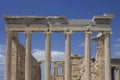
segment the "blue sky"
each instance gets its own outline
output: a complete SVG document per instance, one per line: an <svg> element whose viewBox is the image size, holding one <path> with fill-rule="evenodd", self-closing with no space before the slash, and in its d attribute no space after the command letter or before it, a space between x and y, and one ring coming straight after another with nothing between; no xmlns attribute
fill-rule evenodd
<svg viewBox="0 0 120 80"><path fill-rule="evenodd" d="M5 35L5 22L3 18L4 15L24 15L29 16L29 15L48 16L65 16L69 19L93 19L91 18L95 15L103 15L104 13L113 14L115 15L115 17L111 24L112 26L112 30L113 34L111 36L111 51L112 57L120 57L120 17L120 0L1 0L0 3L0 64L4 63L5 53L5 44L6 40ZM63 56L64 54L64 34L62 33L53 33L52 36L52 49L53 55L54 57ZM84 55L84 37L83 33L73 33L72 37L72 41L71 45L72 48L71 52L75 54ZM40 52L41 53L44 54L44 46L45 42L44 39L45 37L43 33L34 33L32 37L32 47L34 55L34 56L38 56ZM20 42L24 45L25 45L25 35L21 33L19 33ZM95 55L96 50L96 43L94 42L92 42L92 57L96 56ZM60 55L55 55L58 53ZM91 35L94 36L94 34Z"/></svg>
<svg viewBox="0 0 120 80"><path fill-rule="evenodd" d="M120 13L119 9L120 7L119 5L120 1L118 0L112 1L114 0L99 0L101 1L95 0L58 0L22 0L18 1L14 0L1 0L0 5L0 33L1 31L0 38L0 45L5 45L5 22L3 18L3 16L8 14L11 15L27 15L25 16L31 15L48 16L65 16L69 19L93 19L91 18L95 15L103 15L104 13L115 14L115 18L112 23L112 31L113 33L111 37L112 52L112 56L115 56L116 51L114 47L117 43L117 49L119 46L120 41L118 39L120 38L119 34L120 34L119 28L120 18ZM84 50L83 46L78 46L84 43L84 38L83 34L78 33L74 33L72 36L72 53L79 53L83 54L84 53L83 50ZM64 35L61 33L53 33L52 36L52 50L63 51L64 51ZM33 36L33 41L32 39L33 47L32 47L33 49L40 48L38 49L44 50L44 34L40 33L34 33ZM20 35L21 42L24 44L25 44L25 38L24 34L22 35ZM94 43L93 44L94 46Z"/></svg>
<svg viewBox="0 0 120 80"><path fill-rule="evenodd" d="M116 16L112 22L112 30L113 34L111 36L111 49L112 57L120 57L120 49L119 51L120 45L120 33L119 29L120 17L120 13L119 9L120 7L119 5L120 1L118 0L112 1L114 0L99 0L101 1L95 0L56 0L22 0L18 1L14 0L1 0L0 5L0 32L1 32L0 36L0 40L1 50L5 47L5 26L5 22L3 18L4 15L24 15L29 16L29 15L48 16L65 16L69 19L93 19L91 18L95 15L103 15L104 13L113 14ZM72 44L72 48L71 52L77 54L84 55L84 37L83 33L73 33L72 36L72 41L71 46ZM64 34L62 33L53 33L52 36L52 51L59 51L64 52ZM44 50L45 41L44 40L45 37L43 33L34 33L32 37L32 48L33 50L36 49ZM19 33L20 42L24 45L25 45L25 35L21 33ZM93 41L91 45L93 46L92 51L92 55L94 58L95 54L96 50L95 51L96 45L95 41L94 43ZM4 55L4 53L5 52L1 51L1 55ZM94 35L93 33L92 35Z"/></svg>

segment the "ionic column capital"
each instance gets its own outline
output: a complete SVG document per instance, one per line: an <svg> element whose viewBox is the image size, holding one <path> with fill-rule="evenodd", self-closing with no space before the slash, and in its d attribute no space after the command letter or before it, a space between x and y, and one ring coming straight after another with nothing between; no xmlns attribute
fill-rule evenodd
<svg viewBox="0 0 120 80"><path fill-rule="evenodd" d="M85 31L84 33L89 35L90 34L93 32L89 31Z"/></svg>
<svg viewBox="0 0 120 80"><path fill-rule="evenodd" d="M70 31L65 31L64 34L72 34L74 32Z"/></svg>
<svg viewBox="0 0 120 80"><path fill-rule="evenodd" d="M18 36L17 32L13 32L13 36L11 37L16 38L18 37Z"/></svg>
<svg viewBox="0 0 120 80"><path fill-rule="evenodd" d="M50 31L46 31L44 32L45 36L47 34L52 34L52 32Z"/></svg>
<svg viewBox="0 0 120 80"><path fill-rule="evenodd" d="M24 33L27 37L31 37L31 36L33 32L31 31L25 31Z"/></svg>
<svg viewBox="0 0 120 80"><path fill-rule="evenodd" d="M70 32L64 32L65 37L66 36L70 36L69 37L72 35L72 31L68 31Z"/></svg>
<svg viewBox="0 0 120 80"><path fill-rule="evenodd" d="M107 32L103 32L103 34L112 34L112 32L110 31L105 31Z"/></svg>
<svg viewBox="0 0 120 80"><path fill-rule="evenodd" d="M12 35L12 32L10 31L6 31L6 37L10 37L11 39Z"/></svg>
<svg viewBox="0 0 120 80"><path fill-rule="evenodd" d="M105 34L104 32L104 37L106 37L110 35L111 33L110 32L106 32Z"/></svg>

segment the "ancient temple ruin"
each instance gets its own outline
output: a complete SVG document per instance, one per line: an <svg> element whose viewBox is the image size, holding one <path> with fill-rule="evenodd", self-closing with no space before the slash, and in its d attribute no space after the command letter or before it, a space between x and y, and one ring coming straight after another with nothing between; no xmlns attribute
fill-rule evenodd
<svg viewBox="0 0 120 80"><path fill-rule="evenodd" d="M63 16L47 16L49 17L41 16L12 16L8 15L4 16L4 18L6 22L6 40L7 38L6 45L7 50L6 57L5 78L5 80L41 80L41 63L45 62L45 80L120 80L120 59L111 59L110 52L110 46L111 22L114 17L113 15L105 14L102 16L94 16L92 20L87 19L83 20L79 19L76 19L70 20ZM52 32L59 32L64 33L65 37L65 60L63 61L51 61L51 38ZM37 61L31 54L31 37L34 32L41 32L45 33L46 38L45 39L45 61ZM85 36L85 57L82 57L78 55L72 55L71 57L71 37L73 32L83 32ZM96 54L96 58L91 58L90 54L91 54L90 50L91 50L90 44L92 40L97 42L98 44L97 52ZM18 39L18 32L23 32L26 36L26 46L24 47L20 42ZM51 75L51 63L54 63L55 67L54 68L54 75ZM91 39L90 35L95 32L99 33L97 37ZM60 75L58 72L58 68L61 68L62 72Z"/></svg>

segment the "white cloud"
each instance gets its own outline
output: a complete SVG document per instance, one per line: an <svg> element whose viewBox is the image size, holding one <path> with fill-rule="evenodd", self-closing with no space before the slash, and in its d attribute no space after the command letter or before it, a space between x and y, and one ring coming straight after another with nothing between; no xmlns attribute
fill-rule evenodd
<svg viewBox="0 0 120 80"><path fill-rule="evenodd" d="M64 55L65 53L64 52L56 51L52 51L51 56L52 56L52 60L63 60L64 59Z"/></svg>
<svg viewBox="0 0 120 80"><path fill-rule="evenodd" d="M44 60L45 58L45 51L43 50L35 49L33 50L32 51L32 55L39 61L40 60ZM66 53L59 51L51 51L51 59L54 60L64 60L64 54ZM44 66L45 66L43 62L42 65L42 80L44 80L44 75L45 77L44 72ZM53 68L54 64L51 64L51 70L52 68L51 72L53 75Z"/></svg>
<svg viewBox="0 0 120 80"><path fill-rule="evenodd" d="M84 42L83 42L79 45L77 46L79 47L83 47L84 46Z"/></svg>
<svg viewBox="0 0 120 80"><path fill-rule="evenodd" d="M45 58L45 51L44 50L34 49L32 52L33 56L38 60L44 60ZM54 60L64 60L64 52L56 51L51 51L51 59Z"/></svg>
<svg viewBox="0 0 120 80"><path fill-rule="evenodd" d="M0 45L0 64L4 64L5 62L5 56L4 55L6 51L6 49L5 45Z"/></svg>
<svg viewBox="0 0 120 80"><path fill-rule="evenodd" d="M0 55L0 64L4 64L5 62L5 56L1 54Z"/></svg>
<svg viewBox="0 0 120 80"><path fill-rule="evenodd" d="M44 51L36 49L35 48L32 52L33 56L38 60L44 60L45 54L44 56L45 52Z"/></svg>
<svg viewBox="0 0 120 80"><path fill-rule="evenodd" d="M120 44L115 44L114 47L115 49L120 48Z"/></svg>
<svg viewBox="0 0 120 80"><path fill-rule="evenodd" d="M120 51L116 51L115 55L116 57L120 57Z"/></svg>
<svg viewBox="0 0 120 80"><path fill-rule="evenodd" d="M5 45L0 45L0 54L5 54L6 50L6 49Z"/></svg>
<svg viewBox="0 0 120 80"><path fill-rule="evenodd" d="M120 38L119 39L118 37L117 42L120 42Z"/></svg>
<svg viewBox="0 0 120 80"><path fill-rule="evenodd" d="M120 39L119 37L116 41L117 43L116 42L114 45L114 49L119 49L120 47L120 43L119 44L118 42L120 42Z"/></svg>

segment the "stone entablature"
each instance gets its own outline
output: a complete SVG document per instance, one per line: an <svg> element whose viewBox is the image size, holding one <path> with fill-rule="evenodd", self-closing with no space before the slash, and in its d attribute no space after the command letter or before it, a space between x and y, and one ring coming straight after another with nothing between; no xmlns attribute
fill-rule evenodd
<svg viewBox="0 0 120 80"><path fill-rule="evenodd" d="M7 27L6 25L6 30L15 31L20 31L24 32L26 29L32 31L32 32L47 31L49 30L53 32L60 32L69 31L69 30L73 32L85 31L88 30L96 32L105 31L111 31L111 27L110 24L114 16L112 15L105 15L105 14L102 16L94 16L93 19L89 20L90 19L72 19L70 20L63 16L50 16L46 17L40 16L8 16L10 15L4 16L4 17L6 21Z"/></svg>

